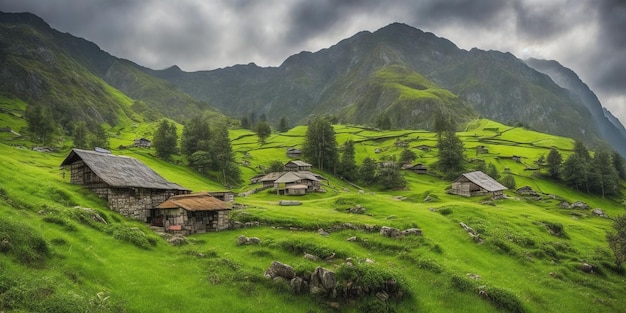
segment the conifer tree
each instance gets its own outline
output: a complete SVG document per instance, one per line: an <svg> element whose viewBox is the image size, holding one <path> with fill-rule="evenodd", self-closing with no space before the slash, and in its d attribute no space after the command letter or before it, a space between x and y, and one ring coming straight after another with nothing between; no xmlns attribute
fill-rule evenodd
<svg viewBox="0 0 626 313"><path fill-rule="evenodd" d="M626 179L626 170L624 162L624 158L617 152L613 151L611 155L611 160L619 178L623 180Z"/></svg>
<svg viewBox="0 0 626 313"><path fill-rule="evenodd" d="M548 173L551 178L556 179L559 177L562 161L562 157L558 150L554 148L552 148L549 153L546 160L548 169Z"/></svg>
<svg viewBox="0 0 626 313"><path fill-rule="evenodd" d="M79 121L74 125L73 136L73 146L76 148L80 149L84 149L88 148L87 140L89 132L84 121Z"/></svg>
<svg viewBox="0 0 626 313"><path fill-rule="evenodd" d="M44 144L49 142L55 130L55 126L52 115L48 110L39 105L28 105L25 110L24 117L28 125L28 129L32 134L34 139L39 142Z"/></svg>
<svg viewBox="0 0 626 313"><path fill-rule="evenodd" d="M239 168L235 162L234 156L229 136L228 130L226 126L217 127L213 139L211 147L211 151L214 151L213 157L214 163L214 170L217 170L221 172L222 183L229 185L231 184L236 185L241 182L241 174Z"/></svg>
<svg viewBox="0 0 626 313"><path fill-rule="evenodd" d="M208 151L210 147L211 135L211 131L208 123L204 117L200 116L195 116L184 126L181 138L181 152L188 157L201 150L204 151Z"/></svg>
<svg viewBox="0 0 626 313"><path fill-rule="evenodd" d="M307 161L316 166L320 169L328 171L335 172L338 161L338 150L334 130L331 124L323 117L318 116L309 122L303 146L303 153Z"/></svg>
<svg viewBox="0 0 626 313"><path fill-rule="evenodd" d="M176 131L176 125L173 123L170 124L165 118L159 124L154 134L153 143L157 156L163 159L169 159L169 157L177 152L177 143L178 137Z"/></svg>
<svg viewBox="0 0 626 313"><path fill-rule="evenodd" d="M401 152L399 160L400 164L404 164L411 163L417 158L417 155L410 149L406 148Z"/></svg>
<svg viewBox="0 0 626 313"><path fill-rule="evenodd" d="M344 143L344 148L340 158L339 173L342 176L346 179L350 181L356 179L358 170L355 159L355 155L354 142L351 140L349 140Z"/></svg>
<svg viewBox="0 0 626 313"><path fill-rule="evenodd" d="M366 157L363 161L360 168L359 169L359 177L362 182L367 185L373 183L376 177L376 172L377 166L376 162L372 159L368 157Z"/></svg>
<svg viewBox="0 0 626 313"><path fill-rule="evenodd" d="M439 120L434 123L437 131L438 140L437 144L438 152L438 165L439 169L447 179L451 179L459 175L463 168L462 161L463 163L463 143L456 135L455 131L456 127L454 121L450 118L445 118L444 116L435 117Z"/></svg>
<svg viewBox="0 0 626 313"><path fill-rule="evenodd" d="M109 138L104 128L100 125L95 125L93 128L93 132L89 138L89 145L93 148L99 147L100 148L109 149L110 147L109 142Z"/></svg>
<svg viewBox="0 0 626 313"><path fill-rule="evenodd" d="M613 222L613 230L608 232L606 236L609 247L612 251L614 256L614 263L617 269L621 269L622 264L626 261L626 215L620 215L615 218Z"/></svg>
<svg viewBox="0 0 626 313"><path fill-rule="evenodd" d="M263 145L265 144L265 140L271 135L271 128L269 124L264 121L262 121L257 124L255 131L259 139L260 144Z"/></svg>
<svg viewBox="0 0 626 313"><path fill-rule="evenodd" d="M286 116L285 118L284 116L280 118L278 128L278 132L282 133L285 132L289 131L289 126Z"/></svg>

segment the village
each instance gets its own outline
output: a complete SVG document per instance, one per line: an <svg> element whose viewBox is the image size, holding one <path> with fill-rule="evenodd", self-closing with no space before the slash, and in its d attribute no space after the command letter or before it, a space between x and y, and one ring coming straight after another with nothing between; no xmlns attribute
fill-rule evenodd
<svg viewBox="0 0 626 313"><path fill-rule="evenodd" d="M60 166L70 171L69 183L80 185L106 200L109 208L127 217L149 224L154 230L177 234L186 235L224 230L232 228L229 215L235 201L235 193L231 190L194 192L173 182L168 181L142 162L132 157L115 155L108 150L100 149L89 150L73 149L63 161ZM312 171L312 165L300 160L290 160L284 164L284 170L255 176L250 179L250 184L261 185L253 191L272 189L277 195L292 196L301 196L309 193L324 192L323 183L327 178ZM452 182L450 193L467 197L489 195L494 198L502 198L506 187L480 170L462 174ZM402 168L420 175L428 173L426 166L418 164L405 164ZM291 158L301 158L301 151L295 148L289 148L286 155ZM143 138L134 142L136 147L150 147L150 142Z"/></svg>

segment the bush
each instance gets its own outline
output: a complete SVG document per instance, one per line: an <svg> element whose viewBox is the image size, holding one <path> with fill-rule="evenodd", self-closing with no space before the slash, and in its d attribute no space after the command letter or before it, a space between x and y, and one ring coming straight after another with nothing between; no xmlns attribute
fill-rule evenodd
<svg viewBox="0 0 626 313"><path fill-rule="evenodd" d="M566 233L562 224L560 223L546 221L542 221L542 222L550 234L561 238L569 238L569 237Z"/></svg>
<svg viewBox="0 0 626 313"><path fill-rule="evenodd" d="M14 257L19 262L25 265L36 267L43 265L43 262L49 257L51 253L46 242L38 231L23 223L11 220L11 219L4 218L0 220L0 253L5 253Z"/></svg>
<svg viewBox="0 0 626 313"><path fill-rule="evenodd" d="M111 234L114 238L126 242L131 243L136 246L143 249L149 249L157 244L157 239L146 236L142 231L135 227L128 227L123 225L115 224L107 228L107 233Z"/></svg>
<svg viewBox="0 0 626 313"><path fill-rule="evenodd" d="M453 210L450 208L444 208L439 210L438 209L438 213L440 213L440 214L445 216L453 213Z"/></svg>

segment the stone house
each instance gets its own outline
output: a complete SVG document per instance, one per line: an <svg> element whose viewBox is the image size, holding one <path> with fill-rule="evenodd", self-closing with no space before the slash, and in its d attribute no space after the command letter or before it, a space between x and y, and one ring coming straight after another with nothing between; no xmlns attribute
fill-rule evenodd
<svg viewBox="0 0 626 313"><path fill-rule="evenodd" d="M466 173L461 175L453 181L450 193L469 197L483 195L490 195L495 198L503 197L503 191L508 189L491 177L480 171Z"/></svg>
<svg viewBox="0 0 626 313"><path fill-rule="evenodd" d="M295 160L286 163L284 166L285 171L309 171L312 169L312 165L303 161Z"/></svg>
<svg viewBox="0 0 626 313"><path fill-rule="evenodd" d="M302 157L302 152L301 150L294 147L291 147L287 149L286 152L287 157L292 158L298 158Z"/></svg>
<svg viewBox="0 0 626 313"><path fill-rule="evenodd" d="M224 190L226 191L209 191L208 193L212 196L222 201L227 202L234 202L234 192L229 190Z"/></svg>
<svg viewBox="0 0 626 313"><path fill-rule="evenodd" d="M153 209L151 213L151 225L165 228L167 232L180 232L185 235L225 230L229 227L229 213L232 207L231 203L224 202L213 196L209 193L203 192L173 196Z"/></svg>
<svg viewBox="0 0 626 313"><path fill-rule="evenodd" d="M138 138L140 139L135 139L133 143L133 147L151 148L151 141L145 138Z"/></svg>
<svg viewBox="0 0 626 313"><path fill-rule="evenodd" d="M77 149L73 149L60 165L70 169L70 183L83 186L107 201L110 209L128 217L145 222L149 222L151 210L174 195L186 194L191 191L173 182L169 182L139 160L125 156L119 156L107 153Z"/></svg>
<svg viewBox="0 0 626 313"><path fill-rule="evenodd" d="M303 195L309 192L316 192L321 190L321 182L314 173L306 172L286 172L274 181L274 188L279 195Z"/></svg>

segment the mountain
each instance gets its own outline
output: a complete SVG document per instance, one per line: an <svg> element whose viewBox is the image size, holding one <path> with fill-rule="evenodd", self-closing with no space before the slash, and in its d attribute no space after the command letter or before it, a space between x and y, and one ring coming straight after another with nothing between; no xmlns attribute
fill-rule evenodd
<svg viewBox="0 0 626 313"><path fill-rule="evenodd" d="M257 115L266 114L272 122L285 115L292 123L300 123L312 114L336 114L341 121L355 123L369 123L379 114L390 113L394 127L423 127L428 122L417 123L414 113L424 112L423 118L427 119L432 108L450 107L457 120L464 120L476 115L511 124L522 124L536 130L582 139L597 146L604 139L613 143L626 141L625 134L609 140L600 120L593 118L596 108L592 109L581 99L582 95L571 91L510 53L474 49L467 51L459 48L450 41L403 24L395 23L373 32L361 32L330 47L316 52L302 52L288 58L278 67L261 68L252 63L209 71L185 72L177 70L155 71L154 74L175 84L194 97L211 103L227 114L243 116L252 112ZM454 94L454 98L432 100L433 107L421 97L410 99L398 88L399 84L381 82L381 73L395 68L396 80L402 77L420 76L431 85Z"/></svg>
<svg viewBox="0 0 626 313"><path fill-rule="evenodd" d="M626 155L626 131L621 123L605 108L603 108L597 97L589 88L578 76L574 71L563 66L556 61L541 60L532 58L525 61L526 63L538 71L547 74L557 84L573 93L572 97L573 101L581 101L590 112L595 125L597 125L601 136L609 143L622 155Z"/></svg>
<svg viewBox="0 0 626 313"><path fill-rule="evenodd" d="M28 13L0 13L0 84L0 95L9 98L18 98L29 104L46 107L63 128L70 130L74 121L83 120L91 124L107 123L113 126L122 120L137 119L137 115L142 115L149 120L164 117L181 119L193 116L204 110L213 110L209 105L186 94L170 83L145 73L146 69L132 62L115 57L100 49L96 44L53 29L39 17Z"/></svg>

